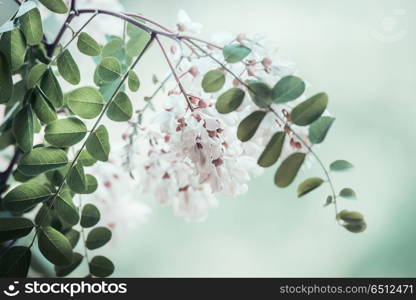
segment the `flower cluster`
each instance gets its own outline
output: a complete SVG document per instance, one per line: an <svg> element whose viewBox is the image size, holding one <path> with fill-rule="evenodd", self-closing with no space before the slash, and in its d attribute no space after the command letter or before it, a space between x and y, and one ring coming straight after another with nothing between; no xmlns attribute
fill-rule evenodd
<svg viewBox="0 0 416 300"><path fill-rule="evenodd" d="M257 164L257 160L270 138L279 129L287 132L287 138L280 158L280 162L294 152L308 152L305 147L275 115L268 114L252 140L243 143L239 140L236 133L239 122L258 108L251 100L247 92L243 102L237 110L229 114L221 114L214 108L220 93L206 93L201 87L202 76L211 70L220 68L214 58L225 65L243 81L257 79L272 85L282 77L297 74L293 64L274 60L264 44L264 37L258 35L251 37L241 34L234 36L230 34L223 34L213 38L213 42L219 48L208 45L205 49L211 55L196 55L194 48L188 56L175 47L171 47L171 60L179 62L176 71L185 90L185 96L177 83L172 79L165 84L168 88L153 101L156 113L141 122L133 124L135 133L133 144L126 148L129 156L129 167L138 182L138 186L143 192L153 194L159 203L172 206L176 215L183 217L188 220L200 220L205 218L209 209L217 204L217 195L233 197L246 193L248 182L252 176L260 174L262 170ZM235 64L226 64L220 47L236 42L251 49L250 55L242 62ZM303 95L299 100L283 105L273 105L274 110L279 114L280 118L290 123L289 112L299 101L304 100ZM177 27L182 34L186 29L195 27L181 10L179 18L188 22L179 22ZM244 88L244 84L228 75L223 89L237 87ZM307 127L294 126L298 134L308 144Z"/></svg>

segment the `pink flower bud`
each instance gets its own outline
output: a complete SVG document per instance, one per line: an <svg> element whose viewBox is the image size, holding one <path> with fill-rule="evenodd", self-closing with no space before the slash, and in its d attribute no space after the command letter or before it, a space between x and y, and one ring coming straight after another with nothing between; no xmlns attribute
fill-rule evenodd
<svg viewBox="0 0 416 300"><path fill-rule="evenodd" d="M172 45L170 48L170 51L172 55L176 54L177 50L177 46L176 45Z"/></svg>
<svg viewBox="0 0 416 300"><path fill-rule="evenodd" d="M194 78L198 76L199 75L199 71L197 67L194 66L190 68L189 71L189 72Z"/></svg>
<svg viewBox="0 0 416 300"><path fill-rule="evenodd" d="M241 33L237 35L237 41L242 44L243 42L246 38L246 34L245 33Z"/></svg>
<svg viewBox="0 0 416 300"><path fill-rule="evenodd" d="M220 166L224 163L222 159L220 158L218 158L212 161L212 163L213 163L215 167L219 167Z"/></svg>
<svg viewBox="0 0 416 300"><path fill-rule="evenodd" d="M235 87L239 86L240 82L236 79L234 79L232 83L234 87Z"/></svg>
<svg viewBox="0 0 416 300"><path fill-rule="evenodd" d="M269 68L271 66L272 62L272 61L269 57L265 57L262 61L261 63L262 63L265 68Z"/></svg>
<svg viewBox="0 0 416 300"><path fill-rule="evenodd" d="M127 140L128 138L128 134L123 134L122 137L123 140Z"/></svg>
<svg viewBox="0 0 416 300"><path fill-rule="evenodd" d="M184 32L186 30L186 26L183 24L182 23L178 23L177 26L179 32Z"/></svg>
<svg viewBox="0 0 416 300"><path fill-rule="evenodd" d="M198 104L199 108L204 108L208 107L207 103L203 100L201 100L203 99L199 100Z"/></svg>
<svg viewBox="0 0 416 300"><path fill-rule="evenodd" d="M250 76L254 76L255 74L255 69L252 67L248 67L247 70L248 75Z"/></svg>

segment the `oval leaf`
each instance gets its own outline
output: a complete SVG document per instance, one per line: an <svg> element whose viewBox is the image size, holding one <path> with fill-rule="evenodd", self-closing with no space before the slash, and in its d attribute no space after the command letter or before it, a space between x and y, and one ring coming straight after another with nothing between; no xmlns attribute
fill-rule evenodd
<svg viewBox="0 0 416 300"><path fill-rule="evenodd" d="M76 85L80 83L81 78L80 71L75 61L72 56L68 50L66 50L58 57L57 64L58 70L61 75L65 80L71 84Z"/></svg>
<svg viewBox="0 0 416 300"><path fill-rule="evenodd" d="M117 58L113 57L105 57L100 63L98 66L98 74L102 80L107 81L113 81L117 79L121 76L121 65Z"/></svg>
<svg viewBox="0 0 416 300"><path fill-rule="evenodd" d="M3 200L3 204L4 208L10 211L15 212L22 212L26 210L31 208L37 204L49 199L52 194L50 190L46 186L33 182L29 182L20 185L11 190L5 197Z"/></svg>
<svg viewBox="0 0 416 300"><path fill-rule="evenodd" d="M67 165L68 161L67 155L65 151L56 148L50 147L38 147L23 156L18 166L19 171L26 175L31 176L35 176L47 171L63 168Z"/></svg>
<svg viewBox="0 0 416 300"><path fill-rule="evenodd" d="M3 104L8 102L12 96L13 92L13 84L10 66L5 55L4 54L0 52L0 104Z"/></svg>
<svg viewBox="0 0 416 300"><path fill-rule="evenodd" d="M272 92L269 86L266 84L262 82L258 81L251 81L247 83L249 89L249 93L252 99L252 100L258 107L263 108L267 108L272 102L271 94Z"/></svg>
<svg viewBox="0 0 416 300"><path fill-rule="evenodd" d="M0 44L0 50L6 57L8 61L12 71L16 71L23 65L26 53L26 44L25 39L22 33L19 29L14 29L14 30L6 32L1 35Z"/></svg>
<svg viewBox="0 0 416 300"><path fill-rule="evenodd" d="M95 192L98 187L98 182L97 180L94 176L90 174L86 174L86 189L82 192L79 193L82 194L91 194Z"/></svg>
<svg viewBox="0 0 416 300"><path fill-rule="evenodd" d="M23 237L29 234L32 230L34 226L33 222L31 220L24 218L16 218L13 217L9 218L0 218L0 242L4 242L9 240L16 239Z"/></svg>
<svg viewBox="0 0 416 300"><path fill-rule="evenodd" d="M237 132L237 138L244 142L249 140L253 137L265 116L266 116L266 112L264 111L255 111L248 116L244 119L241 122L238 127Z"/></svg>
<svg viewBox="0 0 416 300"><path fill-rule="evenodd" d="M347 199L357 199L356 194L354 190L350 188L344 188L340 191L339 196Z"/></svg>
<svg viewBox="0 0 416 300"><path fill-rule="evenodd" d="M265 149L261 155L258 160L258 165L265 168L271 166L277 161L280 156L283 146L285 138L285 133L283 132L276 132L270 140Z"/></svg>
<svg viewBox="0 0 416 300"><path fill-rule="evenodd" d="M129 88L132 92L136 92L139 90L140 86L140 81L136 73L132 70L130 70L128 74L128 84Z"/></svg>
<svg viewBox="0 0 416 300"><path fill-rule="evenodd" d="M319 186L325 181L320 178L314 177L315 178L311 178L307 179L300 184L297 189L297 196L300 197L301 197L319 187Z"/></svg>
<svg viewBox="0 0 416 300"><path fill-rule="evenodd" d="M83 32L78 36L77 46L80 52L86 55L93 56L99 56L101 53L101 48L97 42L88 34L84 32Z"/></svg>
<svg viewBox="0 0 416 300"><path fill-rule="evenodd" d="M325 110L327 106L328 102L328 96L324 93L320 93L299 104L292 110L290 115L293 123L297 125L304 126L311 124L319 118Z"/></svg>
<svg viewBox="0 0 416 300"><path fill-rule="evenodd" d="M72 262L72 258L73 254L72 247L70 243L66 237L61 233L55 229L49 226L45 227L41 227L39 231L38 238L38 243L39 249L45 258L55 265L61 266L68 265Z"/></svg>
<svg viewBox="0 0 416 300"><path fill-rule="evenodd" d="M250 49L245 46L241 45L228 45L223 48L223 55L225 60L229 63L235 63L239 62L249 55L251 51Z"/></svg>
<svg viewBox="0 0 416 300"><path fill-rule="evenodd" d="M306 155L305 153L294 153L284 160L278 169L275 175L275 184L279 187L283 188L288 186L292 183L296 176L305 159Z"/></svg>
<svg viewBox="0 0 416 300"><path fill-rule="evenodd" d="M340 220L341 220L347 223L354 224L360 223L364 221L364 218L362 214L358 212L354 211L343 210L337 214L337 219Z"/></svg>
<svg viewBox="0 0 416 300"><path fill-rule="evenodd" d="M81 117L87 119L92 119L98 116L102 110L103 106L103 98L100 92L96 88L92 87L83 87L70 92L67 96L68 107L70 108L72 112Z"/></svg>
<svg viewBox="0 0 416 300"><path fill-rule="evenodd" d="M19 18L19 20L21 25L21 29L26 39L27 44L32 46L38 44L42 41L43 37L43 30L41 18L39 10L35 8L29 11Z"/></svg>
<svg viewBox="0 0 416 300"><path fill-rule="evenodd" d="M298 77L290 75L283 78L277 82L272 91L272 96L273 102L278 104L287 102L292 101L300 97L304 93L305 89L305 83Z"/></svg>
<svg viewBox="0 0 416 300"><path fill-rule="evenodd" d="M40 88L44 95L56 109L62 107L63 103L64 103L62 90L57 79L56 78L51 69L47 69L49 70L46 70L43 76L41 81Z"/></svg>
<svg viewBox="0 0 416 300"><path fill-rule="evenodd" d="M93 250L101 247L111 240L112 234L110 230L108 228L104 227L97 227L95 228L89 232L86 242L86 246L89 250Z"/></svg>
<svg viewBox="0 0 416 300"><path fill-rule="evenodd" d="M218 91L224 86L225 82L225 75L222 71L218 70L212 70L210 71L204 75L202 82L202 86L203 90L207 93L213 93Z"/></svg>
<svg viewBox="0 0 416 300"><path fill-rule="evenodd" d="M114 264L107 258L103 256L95 256L91 261L89 264L91 274L97 277L107 277L111 275L114 271Z"/></svg>
<svg viewBox="0 0 416 300"><path fill-rule="evenodd" d="M322 116L324 117L321 117L316 121L312 123L309 127L309 139L311 143L316 144L323 142L328 132L332 125L335 120L335 118L326 116Z"/></svg>
<svg viewBox="0 0 416 300"><path fill-rule="evenodd" d="M71 264L70 264L66 266L55 266L55 270L57 277L64 277L68 275L74 271L81 263L83 259L83 256L80 254L76 252L74 252L73 255Z"/></svg>
<svg viewBox="0 0 416 300"><path fill-rule="evenodd" d="M91 134L87 140L86 145L87 150L91 155L91 156L100 161L107 161L109 156L110 148L109 137L108 132L104 125L100 125L95 131L91 133Z"/></svg>
<svg viewBox="0 0 416 300"><path fill-rule="evenodd" d="M70 189L76 193L81 193L85 191L87 187L86 180L86 178L82 164L78 161L70 170L68 174L67 181L67 183Z"/></svg>
<svg viewBox="0 0 416 300"><path fill-rule="evenodd" d="M41 63L34 65L30 70L27 81L27 86L30 90L30 88L34 88L37 83L41 81L40 80L47 69L48 68L47 65L43 64L44 63Z"/></svg>
<svg viewBox="0 0 416 300"><path fill-rule="evenodd" d="M71 228L65 234L66 237L69 241L73 249L76 246L79 240L80 236L80 232Z"/></svg>
<svg viewBox="0 0 416 300"><path fill-rule="evenodd" d="M92 157L90 153L86 150L84 150L86 149L82 150L78 159L78 161L80 161L84 167L88 167L94 165L97 161L96 159Z"/></svg>
<svg viewBox="0 0 416 300"><path fill-rule="evenodd" d="M82 121L77 118L73 117L69 117L69 118L57 120L50 123L46 126L45 131L45 140L52 145L60 147L68 147L76 144L82 140L85 136L87 132L87 127Z"/></svg>
<svg viewBox="0 0 416 300"><path fill-rule="evenodd" d="M59 194L55 199L53 206L55 210L56 213L60 219L72 226L76 225L79 221L80 217L79 218L78 210L74 204L73 203L72 198L69 192L65 191Z"/></svg>
<svg viewBox="0 0 416 300"><path fill-rule="evenodd" d="M100 213L98 209L95 205L91 204L86 204L83 208L81 216L81 219L80 223L82 227L87 228L92 227L98 223L100 219Z"/></svg>
<svg viewBox="0 0 416 300"><path fill-rule="evenodd" d="M119 122L127 121L132 118L133 112L133 107L131 102L127 94L123 92L119 92L115 98L111 103L107 111L107 115L111 120Z"/></svg>
<svg viewBox="0 0 416 300"><path fill-rule="evenodd" d="M60 14L64 14L68 12L68 9L63 0L39 0L43 5L51 11Z"/></svg>
<svg viewBox="0 0 416 300"><path fill-rule="evenodd" d="M330 164L330 170L333 171L339 172L342 171L347 171L353 168L353 165L349 162L345 160L336 160Z"/></svg>
<svg viewBox="0 0 416 300"><path fill-rule="evenodd" d="M0 259L0 278L22 278L27 277L28 272L31 260L31 252L28 247L20 246L16 246L10 248Z"/></svg>
<svg viewBox="0 0 416 300"><path fill-rule="evenodd" d="M242 90L238 88L231 88L220 96L217 101L215 106L218 112L224 114L226 114L236 110L240 106L243 101L245 96L245 92Z"/></svg>
<svg viewBox="0 0 416 300"><path fill-rule="evenodd" d="M31 151L33 146L34 128L34 118L33 113L31 108L28 104L20 110L17 114L13 120L12 129L13 127L13 133L16 141L19 147L23 152L27 152Z"/></svg>

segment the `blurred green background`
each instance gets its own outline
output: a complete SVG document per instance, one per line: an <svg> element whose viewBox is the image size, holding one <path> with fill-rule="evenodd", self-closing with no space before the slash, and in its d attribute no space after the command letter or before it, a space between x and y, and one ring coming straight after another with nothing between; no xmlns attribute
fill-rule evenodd
<svg viewBox="0 0 416 300"><path fill-rule="evenodd" d="M330 95L330 111L338 118L325 142L317 151L326 163L342 158L353 162L356 167L353 172L336 174L334 178L338 189L345 185L353 187L358 195L358 201L344 200L339 206L364 212L368 225L367 232L360 234L351 234L334 223L333 208L322 208L328 192L324 187L302 199L296 199L295 186L280 191L273 184L273 169L253 180L246 195L235 199L221 199L219 207L211 211L208 219L202 223L189 223L173 216L171 209L153 206L153 214L147 223L121 237L116 237L112 247L107 248L102 252L111 256L117 266L115 276L139 277L144 276L222 276L334 277L357 276L416 276L416 187L414 174L416 146L415 132L416 126L416 34L416 2L412 0L351 0L347 1L315 0L262 0L258 1L186 0L167 1L163 0L141 1L127 0L122 2L127 10L141 13L171 27L175 24L177 11L183 7L194 20L203 24L205 35L223 31L267 34L279 50L278 57L292 60L297 63L301 76L312 84L309 94L324 90ZM144 69L163 70L165 62L156 60L144 64ZM0 15L4 19L7 6L11 0L4 0L0 7ZM308 174L321 176L321 171L316 164Z"/></svg>

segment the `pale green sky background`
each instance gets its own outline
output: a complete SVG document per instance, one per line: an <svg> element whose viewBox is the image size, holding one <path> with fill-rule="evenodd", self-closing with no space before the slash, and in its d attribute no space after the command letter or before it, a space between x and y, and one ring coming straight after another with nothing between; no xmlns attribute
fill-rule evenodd
<svg viewBox="0 0 416 300"><path fill-rule="evenodd" d="M338 276L416 276L416 209L414 168L416 164L416 141L414 131L416 127L416 57L416 2L412 0L351 0L347 1L313 0L206 1L184 0L168 1L164 0L136 1L123 1L128 10L138 12L171 26L175 23L177 10L184 7L194 20L203 24L206 35L220 31L266 33L279 49L278 57L295 61L303 77L313 85L309 93L325 90L330 96L330 111L338 118L325 142L317 151L326 163L339 158L347 159L356 165L355 171L334 176L338 189L345 184L354 188L358 194L359 200L345 202L345 207L363 211L369 227L364 234L352 234L335 225L332 208L322 208L327 191L322 189L302 199L295 198L295 185L285 190L279 190L273 184L273 169L252 181L247 194L237 199L222 199L218 208L211 211L208 220L203 223L193 224L174 217L170 209L154 207L154 214L149 222L127 236L117 238L117 245L102 251L112 257L118 267L114 276ZM164 67L161 61L148 62L144 69ZM321 171L316 165L309 173L319 175Z"/></svg>

